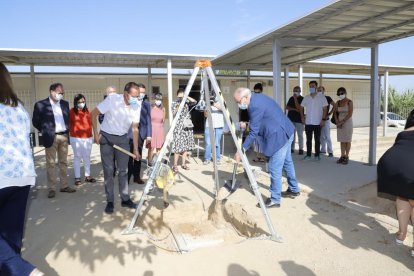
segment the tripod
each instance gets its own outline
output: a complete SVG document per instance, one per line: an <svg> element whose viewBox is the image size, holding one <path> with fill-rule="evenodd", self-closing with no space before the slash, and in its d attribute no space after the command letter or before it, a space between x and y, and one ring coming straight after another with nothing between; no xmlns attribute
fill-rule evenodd
<svg viewBox="0 0 414 276"><path fill-rule="evenodd" d="M232 138L240 155L242 163L249 179L251 188L259 204L266 221L270 234L270 239L276 241L281 241L281 237L276 232L273 226L271 219L265 206L256 181L248 161L247 157L243 151L236 135L236 128L231 118L230 113L226 105L223 95L213 72L211 62L207 60L199 60L194 64L196 65L184 92L184 96L179 106L170 128L166 137L165 142L158 155L145 186L138 205L133 217L128 227L121 234L129 234L140 233L134 226L137 220L146 197L154 185L154 181L157 173L160 168L163 156L167 153L167 148L173 140L173 133L195 80L201 69L202 83L202 90L204 90L205 103L208 111L207 119L209 124L210 142L212 146L212 151L214 168L215 194L217 200L220 186L218 175L218 169L216 161L215 137L211 113L210 92L208 79L210 80L213 90L217 96L218 101L222 108L225 121L229 127Z"/></svg>

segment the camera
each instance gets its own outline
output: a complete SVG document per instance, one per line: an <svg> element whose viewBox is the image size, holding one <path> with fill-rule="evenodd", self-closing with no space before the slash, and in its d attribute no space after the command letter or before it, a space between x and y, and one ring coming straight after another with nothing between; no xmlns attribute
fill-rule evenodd
<svg viewBox="0 0 414 276"><path fill-rule="evenodd" d="M217 102L218 100L217 101L217 96L214 90L212 91L210 91L210 104L213 104Z"/></svg>

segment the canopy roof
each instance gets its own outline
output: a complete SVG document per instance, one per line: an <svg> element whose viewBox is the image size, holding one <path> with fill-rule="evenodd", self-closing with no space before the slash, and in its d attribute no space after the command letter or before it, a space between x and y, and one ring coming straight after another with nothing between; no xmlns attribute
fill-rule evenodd
<svg viewBox="0 0 414 276"><path fill-rule="evenodd" d="M138 67L167 68L167 59L171 59L174 68L182 68L186 69L194 67L195 61L199 59L211 59L215 56L207 55L177 54L153 53L125 52L84 51L52 50L11 49L4 49L0 48L0 62L12 65L31 65L29 64L44 66L80 66L103 67Z"/></svg>
<svg viewBox="0 0 414 276"><path fill-rule="evenodd" d="M328 74L351 75L370 75L371 71L371 64L346 63L332 62L310 61L302 65L304 73ZM383 76L387 69L390 75L414 75L414 67L401 66L387 65L379 65L379 74ZM295 69L293 67L289 69Z"/></svg>
<svg viewBox="0 0 414 276"><path fill-rule="evenodd" d="M272 48L274 40L277 39L282 47L281 52L281 61L283 65L301 64L305 62L350 51L355 49L362 48L411 36L414 34L414 0L395 0L391 1L377 0L340 0L332 3L299 19L264 34L214 59L212 63L223 68L234 69L272 70Z"/></svg>

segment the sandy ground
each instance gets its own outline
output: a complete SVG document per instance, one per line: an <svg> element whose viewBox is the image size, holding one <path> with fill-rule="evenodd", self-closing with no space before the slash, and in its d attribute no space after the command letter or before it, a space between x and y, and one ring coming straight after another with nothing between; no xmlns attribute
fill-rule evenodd
<svg viewBox="0 0 414 276"><path fill-rule="evenodd" d="M268 210L277 232L284 238L282 243L266 240L249 239L239 236L227 226L225 242L213 247L202 248L183 254L166 250L176 251L167 240L172 238L166 229L171 228L175 231L181 227L191 232L185 225L195 225L206 220L214 195L214 184L212 178L212 165L203 166L200 159L191 158L191 171L180 171L176 184L170 191L171 206L163 210L161 193L155 192L150 196L137 225L143 227L147 234L120 235L129 223L134 211L120 207L119 197L115 204L115 213L111 215L104 214L105 200L102 172L99 157L94 148L92 172L98 179L98 183L82 185L75 194L58 193L56 198L49 200L45 187L44 152L40 151L35 155L38 169L38 188L32 194L28 212L23 256L35 264L48 275L190 275L229 275L233 276L256 275L411 275L414 269L414 258L409 256L409 246L413 241L410 235L403 246L394 245L395 216L391 201L383 199L373 200L372 189L365 186L341 194L341 204L323 198L322 189L316 181L314 187L302 185L302 195L295 199L283 199L281 208ZM257 201L248 189L244 178L241 173L238 177L244 185L228 199L224 206L239 206L257 226L257 232L268 232L261 210L255 206ZM262 195L268 195L269 178L263 172L257 179ZM221 167L221 181L230 178L232 163L224 163ZM137 202L143 189L142 185L130 184L132 196ZM225 230L210 225L201 231L218 233ZM307 176L298 172L298 178L305 184ZM73 170L69 169L69 180L73 180ZM297 161L297 167L314 165L305 165ZM376 217L377 212L384 217Z"/></svg>

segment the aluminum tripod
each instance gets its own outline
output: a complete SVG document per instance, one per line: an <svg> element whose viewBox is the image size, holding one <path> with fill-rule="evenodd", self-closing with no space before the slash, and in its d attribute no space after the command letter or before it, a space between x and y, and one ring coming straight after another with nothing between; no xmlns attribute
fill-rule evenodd
<svg viewBox="0 0 414 276"><path fill-rule="evenodd" d="M250 181L250 185L256 197L266 221L270 234L270 239L276 241L281 241L281 237L277 233L274 228L270 217L264 203L262 196L259 191L258 185L249 164L247 157L243 151L236 135L236 129L231 117L223 96L211 66L211 62L207 60L200 60L196 62L194 70L184 92L184 96L175 115L170 128L166 137L165 142L157 157L145 186L135 213L128 227L121 234L128 234L141 233L138 229L134 227L137 220L146 197L153 185L163 157L166 153L168 147L172 141L173 137L173 133L195 80L201 68L202 71L202 86L204 90L205 101L208 112L207 120L209 124L210 140L212 147L212 151L214 167L215 190L216 198L220 187L218 176L218 170L216 161L215 138L213 124L211 114L210 93L208 79L211 83L212 89L215 93L223 111L224 118L229 128L234 142L240 155L242 163Z"/></svg>

